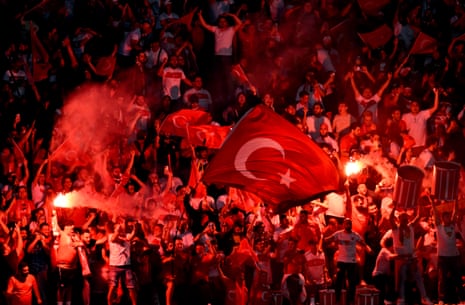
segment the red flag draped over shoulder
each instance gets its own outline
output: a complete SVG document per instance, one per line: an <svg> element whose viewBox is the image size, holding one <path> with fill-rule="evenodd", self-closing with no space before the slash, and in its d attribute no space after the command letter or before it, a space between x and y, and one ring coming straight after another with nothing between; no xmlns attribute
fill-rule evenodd
<svg viewBox="0 0 465 305"><path fill-rule="evenodd" d="M206 112L199 110L192 110L184 109L173 113L167 116L160 126L160 132L164 134L178 136L187 136L188 126L192 126L209 124L211 121L211 116Z"/></svg>
<svg viewBox="0 0 465 305"><path fill-rule="evenodd" d="M437 40L432 37L422 32L420 32L415 41L409 53L412 54L430 54L434 52L437 48Z"/></svg>
<svg viewBox="0 0 465 305"><path fill-rule="evenodd" d="M336 167L324 151L293 125L265 106L259 105L248 112L233 129L221 148L211 161L203 176L204 182L233 186L252 193L258 196L271 206L275 212L281 212L293 206L300 205L321 194L338 189L339 176Z"/></svg>

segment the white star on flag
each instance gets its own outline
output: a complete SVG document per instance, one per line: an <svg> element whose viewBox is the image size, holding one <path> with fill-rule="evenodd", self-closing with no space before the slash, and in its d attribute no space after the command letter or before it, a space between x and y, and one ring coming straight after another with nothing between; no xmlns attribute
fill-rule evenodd
<svg viewBox="0 0 465 305"><path fill-rule="evenodd" d="M285 174L279 174L281 177L280 184L283 184L287 186L287 188L290 188L290 185L291 183L296 181L296 179L292 178L290 175L290 170L289 168Z"/></svg>

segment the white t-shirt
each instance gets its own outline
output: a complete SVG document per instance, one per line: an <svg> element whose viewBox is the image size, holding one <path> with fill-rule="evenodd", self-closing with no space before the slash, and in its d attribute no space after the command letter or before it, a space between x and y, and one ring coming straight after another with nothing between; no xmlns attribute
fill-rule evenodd
<svg viewBox="0 0 465 305"><path fill-rule="evenodd" d="M176 100L181 97L181 81L186 78L184 71L179 68L166 67L163 71L162 81L163 87L163 95L167 95L171 97L171 99Z"/></svg>
<svg viewBox="0 0 465 305"><path fill-rule="evenodd" d="M436 226L437 234L437 240L438 256L444 256L448 257L453 256L458 256L459 252L456 245L456 239L455 228L453 225L445 227L441 224Z"/></svg>
<svg viewBox="0 0 465 305"><path fill-rule="evenodd" d="M392 253L386 248L382 248L378 254L376 261L375 267L372 273L372 276L381 275L387 275L391 273L390 256L391 258Z"/></svg>
<svg viewBox="0 0 465 305"><path fill-rule="evenodd" d="M371 111L373 115L373 120L376 124L377 120L378 114L378 104L381 100L381 97L377 94L375 94L375 95L368 99L364 97L360 94L356 99L358 106L358 113L360 117L364 111Z"/></svg>
<svg viewBox="0 0 465 305"><path fill-rule="evenodd" d="M343 193L342 195L334 192L330 192L332 193L327 194L325 198L326 203L327 201L328 208L326 212L325 213L326 215L331 216L342 218L344 217L346 210L346 197Z"/></svg>
<svg viewBox="0 0 465 305"><path fill-rule="evenodd" d="M422 151L415 162L418 167L425 169L432 169L434 165L435 161L435 158L431 151L430 151L427 149L426 149Z"/></svg>
<svg viewBox="0 0 465 305"><path fill-rule="evenodd" d="M224 29L221 29L217 27L212 27L214 28L215 42L215 55L224 56L232 56L233 52L233 40L235 33L234 27L228 27Z"/></svg>
<svg viewBox="0 0 465 305"><path fill-rule="evenodd" d="M304 255L306 260L305 267L305 271L306 279L312 280L317 284L324 284L325 280L325 274L324 272L326 264L325 261L325 256L323 252L319 251L314 255L311 251L307 251Z"/></svg>
<svg viewBox="0 0 465 305"><path fill-rule="evenodd" d="M206 111L210 109L212 102L211 96L209 92L205 89L201 88L202 89L191 88L184 93L184 97L183 97L185 105L189 105L189 96L193 94L198 96L199 103L199 107L200 107Z"/></svg>
<svg viewBox="0 0 465 305"><path fill-rule="evenodd" d="M339 134L341 131L348 130L350 127L351 123L355 122L355 118L352 115L348 114L344 115L336 114L333 120L333 122L332 127L335 132Z"/></svg>
<svg viewBox="0 0 465 305"><path fill-rule="evenodd" d="M431 114L429 110L423 110L416 114L407 113L402 116L402 120L404 120L409 134L415 141L415 146L424 146L426 141L427 131L427 121Z"/></svg>
<svg viewBox="0 0 465 305"><path fill-rule="evenodd" d="M335 241L337 241L339 253L338 258L338 262L351 263L356 263L356 244L361 241L362 241L362 237L358 233L354 232L349 233L344 230L334 232L333 236Z"/></svg>
<svg viewBox="0 0 465 305"><path fill-rule="evenodd" d="M130 245L129 241L125 240L122 242L111 242L111 239L113 234L109 234L109 265L112 266L128 266L131 264L130 255Z"/></svg>
<svg viewBox="0 0 465 305"><path fill-rule="evenodd" d="M145 63L145 67L149 69L151 69L155 67L159 67L163 62L168 60L168 56L167 52L164 49L160 48L157 51L149 50L145 52L145 53L147 57L147 62Z"/></svg>
<svg viewBox="0 0 465 305"><path fill-rule="evenodd" d="M409 226L408 229L410 233L408 237L405 233L403 237L403 242L400 241L400 232L399 228L398 228L391 230L392 238L393 238L394 250L396 254L401 255L414 255L415 245L414 231L413 226Z"/></svg>
<svg viewBox="0 0 465 305"><path fill-rule="evenodd" d="M32 198L32 200L35 206L35 208L37 208L41 207L44 203L45 197L46 187L45 185L33 184L31 188Z"/></svg>

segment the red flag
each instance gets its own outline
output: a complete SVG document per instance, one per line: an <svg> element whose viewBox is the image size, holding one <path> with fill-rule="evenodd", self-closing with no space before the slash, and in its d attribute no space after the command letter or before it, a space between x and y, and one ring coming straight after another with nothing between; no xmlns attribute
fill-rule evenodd
<svg viewBox="0 0 465 305"><path fill-rule="evenodd" d="M51 155L49 158L50 160L58 162L70 168L73 168L79 166L86 166L92 163L92 158L85 153L79 145L76 145L69 139L63 142Z"/></svg>
<svg viewBox="0 0 465 305"><path fill-rule="evenodd" d="M367 33L358 33L358 34L361 39L366 45L372 49L375 49L383 46L387 43L389 42L393 35L393 31L385 24L372 31Z"/></svg>
<svg viewBox="0 0 465 305"><path fill-rule="evenodd" d="M385 7L390 1L391 0L358 0L359 5L361 9L365 14L370 15L377 15L381 9Z"/></svg>
<svg viewBox="0 0 465 305"><path fill-rule="evenodd" d="M231 206L239 208L247 212L255 212L259 204L263 202L263 200L257 196L249 192L244 191L230 186L228 195L229 197L229 201Z"/></svg>
<svg viewBox="0 0 465 305"><path fill-rule="evenodd" d="M452 52L457 43L465 43L465 34L463 34L453 39L449 45L448 50L449 57L450 56L454 54Z"/></svg>
<svg viewBox="0 0 465 305"><path fill-rule="evenodd" d="M116 58L113 54L108 56L102 57L97 60L96 69L96 73L97 75L106 77L111 78L113 74L115 67L116 62Z"/></svg>
<svg viewBox="0 0 465 305"><path fill-rule="evenodd" d="M338 189L339 179L337 169L326 153L293 125L264 105L259 105L248 112L234 128L210 163L203 176L203 180L207 183L215 183L236 187L252 193L260 197L276 212L284 211L290 207L302 204L319 195Z"/></svg>
<svg viewBox="0 0 465 305"><path fill-rule="evenodd" d="M160 132L164 134L179 136L187 136L188 126L192 126L209 124L211 121L211 117L207 112L200 110L191 110L183 109L167 116L160 126Z"/></svg>
<svg viewBox="0 0 465 305"><path fill-rule="evenodd" d="M436 39L433 38L422 32L420 32L420 33L416 39L410 51L410 54L430 54L434 52L437 48L437 43Z"/></svg>
<svg viewBox="0 0 465 305"><path fill-rule="evenodd" d="M169 26L179 23L185 24L189 29L192 27L192 22L193 18L197 11L197 9L194 9L194 10L190 12L178 19L172 21L167 25Z"/></svg>
<svg viewBox="0 0 465 305"><path fill-rule="evenodd" d="M220 148L222 144L226 138L232 127L228 126L202 125L199 126L189 126L189 141L191 145L198 146L204 146L210 148L216 149Z"/></svg>
<svg viewBox="0 0 465 305"><path fill-rule="evenodd" d="M191 167L189 179L188 184L191 188L196 188L202 176L202 174L199 169L199 165L197 161L197 158L193 157L191 163Z"/></svg>

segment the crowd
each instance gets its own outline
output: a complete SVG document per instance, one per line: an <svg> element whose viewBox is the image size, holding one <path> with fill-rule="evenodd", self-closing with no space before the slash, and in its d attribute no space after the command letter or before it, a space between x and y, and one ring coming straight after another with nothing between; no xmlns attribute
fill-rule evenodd
<svg viewBox="0 0 465 305"><path fill-rule="evenodd" d="M0 99L0 184L1 188L0 221L0 304L22 305L39 304L144 304L229 304L233 305L284 304L367 304L356 298L362 291L377 292L380 304L457 304L465 300L464 282L465 229L463 179L456 199L441 204L431 193L434 165L441 160L460 164L462 177L465 163L465 71L465 5L460 1L436 0L362 1L296 0L235 0L184 1L172 0L102 0L43 2L7 1L0 3L2 33L0 72L3 77ZM206 116L211 126L233 126L256 105L265 105L294 125L327 153L342 176L339 189L277 215L258 197L229 186L203 184L201 177L219 145L193 145L188 134L170 134L162 127L172 114L185 109ZM413 207L393 202L394 180L398 168L407 165L419 167L425 176L421 194ZM361 168L350 172L344 170L355 163ZM335 299L324 296L333 290Z"/></svg>

